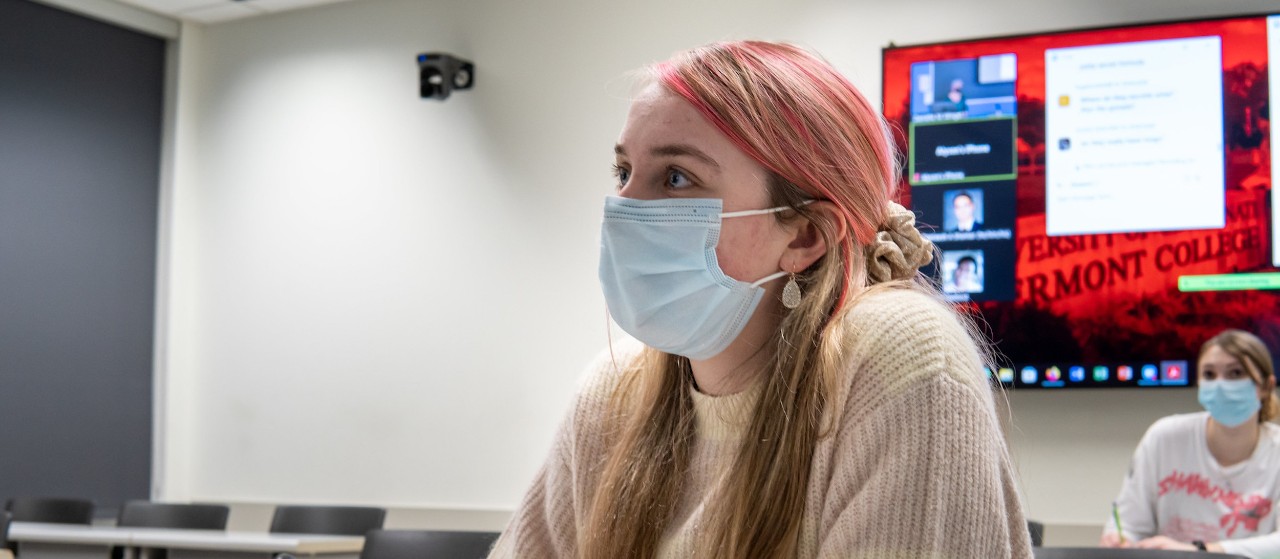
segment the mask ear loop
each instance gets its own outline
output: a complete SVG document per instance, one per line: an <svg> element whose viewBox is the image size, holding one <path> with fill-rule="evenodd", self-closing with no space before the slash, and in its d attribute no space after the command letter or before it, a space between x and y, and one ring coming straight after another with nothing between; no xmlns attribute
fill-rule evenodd
<svg viewBox="0 0 1280 559"><path fill-rule="evenodd" d="M780 278L789 274L790 273L785 271L781 271L767 276L750 284L750 287L755 288L760 286L766 283L774 280Z"/></svg>
<svg viewBox="0 0 1280 559"><path fill-rule="evenodd" d="M771 214L794 209L790 206L782 206L773 208L754 210L748 210L724 213L720 214L721 219L739 217ZM798 206L804 206L816 201L812 199L802 201Z"/></svg>

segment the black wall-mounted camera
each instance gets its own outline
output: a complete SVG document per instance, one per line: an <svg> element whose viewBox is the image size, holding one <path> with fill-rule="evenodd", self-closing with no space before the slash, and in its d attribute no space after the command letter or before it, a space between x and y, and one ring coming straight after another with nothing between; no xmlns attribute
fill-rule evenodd
<svg viewBox="0 0 1280 559"><path fill-rule="evenodd" d="M420 97L443 100L448 98L453 90L464 90L471 89L474 84L474 65L470 62L445 53L422 53L417 56L420 76Z"/></svg>

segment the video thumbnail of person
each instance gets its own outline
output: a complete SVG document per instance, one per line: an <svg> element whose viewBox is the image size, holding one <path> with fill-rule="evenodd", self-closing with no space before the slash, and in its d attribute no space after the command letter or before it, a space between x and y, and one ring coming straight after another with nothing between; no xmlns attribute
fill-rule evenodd
<svg viewBox="0 0 1280 559"><path fill-rule="evenodd" d="M982 189L970 189L966 190L950 190L943 193L943 205L948 211L943 212L943 231L948 232L975 232L983 229L984 204L983 206L984 193Z"/></svg>
<svg viewBox="0 0 1280 559"><path fill-rule="evenodd" d="M1016 183L1012 181L992 181L986 182L946 185L924 185L912 187L912 204L918 215L917 221L921 224L926 238L935 243L945 247L948 243L1002 240L1013 241L1016 221Z"/></svg>
<svg viewBox="0 0 1280 559"><path fill-rule="evenodd" d="M956 250L952 251L944 251L942 261L943 289L944 293L953 294L974 294L983 292L984 260L983 250Z"/></svg>
<svg viewBox="0 0 1280 559"><path fill-rule="evenodd" d="M1017 78L1017 56L1010 53L954 60L920 62L911 65L911 113L913 122L929 122L941 120L957 120L1017 115L1015 85Z"/></svg>

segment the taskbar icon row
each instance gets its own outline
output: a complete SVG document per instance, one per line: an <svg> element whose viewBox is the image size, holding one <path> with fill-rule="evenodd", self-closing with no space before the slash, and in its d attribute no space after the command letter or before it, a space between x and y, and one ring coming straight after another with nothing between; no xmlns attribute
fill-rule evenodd
<svg viewBox="0 0 1280 559"><path fill-rule="evenodd" d="M1046 388L1089 387L1151 387L1190 386L1190 373L1187 360L1162 360L1153 362L1104 365L1023 365L993 369L984 367L987 374L1006 387Z"/></svg>

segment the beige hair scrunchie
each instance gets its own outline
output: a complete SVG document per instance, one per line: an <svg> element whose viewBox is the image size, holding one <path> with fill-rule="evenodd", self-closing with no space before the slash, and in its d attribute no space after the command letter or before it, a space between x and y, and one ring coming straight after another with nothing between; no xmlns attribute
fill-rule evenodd
<svg viewBox="0 0 1280 559"><path fill-rule="evenodd" d="M923 237L915 225L915 214L897 203L890 202L886 219L880 226L874 242L864 248L868 280L872 284L895 280L909 279L922 267L933 260L933 244Z"/></svg>

